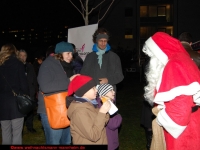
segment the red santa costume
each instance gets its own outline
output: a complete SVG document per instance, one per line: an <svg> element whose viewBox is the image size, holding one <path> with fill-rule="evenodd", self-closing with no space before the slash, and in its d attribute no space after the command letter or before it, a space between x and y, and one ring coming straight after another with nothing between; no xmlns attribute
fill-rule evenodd
<svg viewBox="0 0 200 150"><path fill-rule="evenodd" d="M154 97L153 102L157 104L160 110L157 117L157 123L164 128L164 132L167 150L200 150L200 109L198 109L200 102L200 74L198 69L195 63L191 59L189 55L178 40L165 33L161 32L157 32L145 42L145 47L144 45L143 51L151 57L154 55L161 63L164 66L160 72L160 76L156 82L155 90L156 88L156 94L152 97Z"/></svg>

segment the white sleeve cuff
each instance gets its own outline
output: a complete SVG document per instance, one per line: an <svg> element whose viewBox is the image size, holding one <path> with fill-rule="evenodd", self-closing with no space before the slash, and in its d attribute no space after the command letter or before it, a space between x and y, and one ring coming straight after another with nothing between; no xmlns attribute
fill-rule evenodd
<svg viewBox="0 0 200 150"><path fill-rule="evenodd" d="M163 126L165 129L166 130L175 138L178 138L180 134L184 131L187 126L181 126L175 123L168 115L165 110L166 109L162 109L158 114L157 116L157 120L156 120L158 124Z"/></svg>
<svg viewBox="0 0 200 150"><path fill-rule="evenodd" d="M197 92L197 93L193 95L193 101L197 104L195 105L200 105L200 91Z"/></svg>

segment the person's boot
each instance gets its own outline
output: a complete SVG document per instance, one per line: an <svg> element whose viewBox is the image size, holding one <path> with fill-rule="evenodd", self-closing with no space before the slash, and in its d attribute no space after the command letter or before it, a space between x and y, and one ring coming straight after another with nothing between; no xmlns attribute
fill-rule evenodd
<svg viewBox="0 0 200 150"><path fill-rule="evenodd" d="M150 130L146 129L145 131L147 144L146 145L147 150L150 150L152 138L152 130Z"/></svg>

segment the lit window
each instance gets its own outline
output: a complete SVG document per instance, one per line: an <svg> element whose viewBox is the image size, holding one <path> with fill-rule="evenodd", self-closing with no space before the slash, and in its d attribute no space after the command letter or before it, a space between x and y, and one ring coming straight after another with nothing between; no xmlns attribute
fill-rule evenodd
<svg viewBox="0 0 200 150"><path fill-rule="evenodd" d="M125 32L125 39L133 39L133 30L131 29L126 29Z"/></svg>
<svg viewBox="0 0 200 150"><path fill-rule="evenodd" d="M147 27L140 27L140 38L145 38L143 39L147 38L148 34L147 36Z"/></svg>
<svg viewBox="0 0 200 150"><path fill-rule="evenodd" d="M31 29L31 31L34 31L34 29Z"/></svg>
<svg viewBox="0 0 200 150"><path fill-rule="evenodd" d="M157 27L140 27L140 38L142 39L146 39L153 35L155 33L159 31L168 33L169 35L173 35L173 27L171 26L159 26Z"/></svg>
<svg viewBox="0 0 200 150"><path fill-rule="evenodd" d="M148 15L147 10L147 6L140 6L140 17L147 17Z"/></svg>
<svg viewBox="0 0 200 150"><path fill-rule="evenodd" d="M21 40L25 40L25 38L21 38Z"/></svg>
<svg viewBox="0 0 200 150"><path fill-rule="evenodd" d="M173 26L167 26L166 29L166 33L167 33L172 36L173 36Z"/></svg>
<svg viewBox="0 0 200 150"><path fill-rule="evenodd" d="M166 7L164 6L158 6L158 16L166 16Z"/></svg>
<svg viewBox="0 0 200 150"><path fill-rule="evenodd" d="M66 28L68 28L68 26L63 27Z"/></svg>
<svg viewBox="0 0 200 150"><path fill-rule="evenodd" d="M148 38L156 32L157 32L157 28L155 27L140 27L140 38L143 39L147 39Z"/></svg>
<svg viewBox="0 0 200 150"><path fill-rule="evenodd" d="M14 36L17 37L17 35Z"/></svg>
<svg viewBox="0 0 200 150"><path fill-rule="evenodd" d="M149 6L149 17L157 17L157 6Z"/></svg>
<svg viewBox="0 0 200 150"><path fill-rule="evenodd" d="M3 30L2 33L5 33Z"/></svg>
<svg viewBox="0 0 200 150"><path fill-rule="evenodd" d="M125 35L125 39L133 39L133 35Z"/></svg>

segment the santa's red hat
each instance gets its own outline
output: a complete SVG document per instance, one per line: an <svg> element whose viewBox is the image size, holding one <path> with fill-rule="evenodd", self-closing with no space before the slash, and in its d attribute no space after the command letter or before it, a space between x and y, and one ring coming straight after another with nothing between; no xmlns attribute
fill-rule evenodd
<svg viewBox="0 0 200 150"><path fill-rule="evenodd" d="M70 83L68 89L68 95L71 95L75 93L77 96L81 97L88 91L95 86L96 86L96 83L95 82L91 77L83 75L79 75L75 77Z"/></svg>
<svg viewBox="0 0 200 150"><path fill-rule="evenodd" d="M146 45L157 58L158 58L165 66L169 59L173 57L179 53L184 53L185 55L189 55L186 51L182 45L179 40L176 39L171 37L169 34L162 32L157 32L145 42Z"/></svg>

